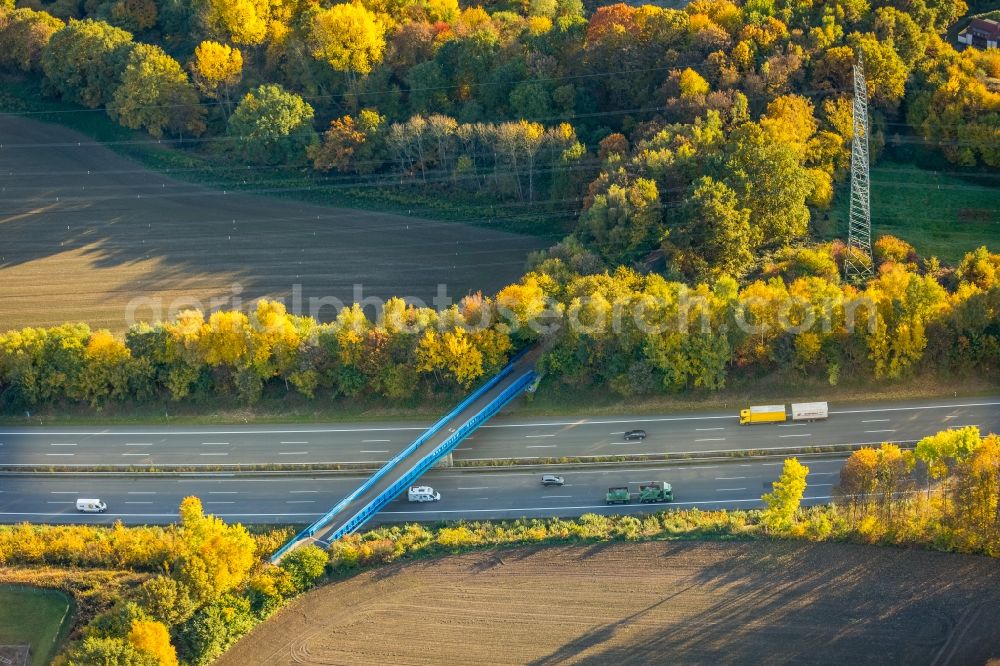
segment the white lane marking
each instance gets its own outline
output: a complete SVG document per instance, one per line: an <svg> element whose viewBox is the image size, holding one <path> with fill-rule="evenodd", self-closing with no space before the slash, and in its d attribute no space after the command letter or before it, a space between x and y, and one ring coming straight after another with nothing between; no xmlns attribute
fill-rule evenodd
<svg viewBox="0 0 1000 666"><path fill-rule="evenodd" d="M530 449L534 448L557 448L557 445L529 445L525 447Z"/></svg>
<svg viewBox="0 0 1000 666"><path fill-rule="evenodd" d="M307 455L309 451L298 451L296 452L279 452L279 455Z"/></svg>
<svg viewBox="0 0 1000 666"><path fill-rule="evenodd" d="M542 498L572 498L572 496L564 495L543 495Z"/></svg>
<svg viewBox="0 0 1000 666"><path fill-rule="evenodd" d="M60 505L62 504L73 505L76 503L74 502L54 501L47 501L46 503L49 504L53 504Z"/></svg>
<svg viewBox="0 0 1000 666"><path fill-rule="evenodd" d="M153 443L125 443L125 446L153 446Z"/></svg>
<svg viewBox="0 0 1000 666"><path fill-rule="evenodd" d="M557 436L554 434L542 434L540 435L526 435L525 438L541 438L553 437Z"/></svg>
<svg viewBox="0 0 1000 666"><path fill-rule="evenodd" d="M897 430L893 429L882 429L880 430L876 430L864 431L865 434L886 433L884 432L894 432Z"/></svg>
<svg viewBox="0 0 1000 666"><path fill-rule="evenodd" d="M464 448L458 448L454 449L455 452L464 451L468 451L472 449ZM471 438L466 438L466 440L470 439Z"/></svg>
<svg viewBox="0 0 1000 666"><path fill-rule="evenodd" d="M410 426L359 428L307 428L301 429L239 430L177 431L168 432L160 431L79 431L72 433L77 435L122 436L135 436L142 435L167 436L277 434L334 433L415 431L426 431L429 426ZM509 424L484 424L479 428L505 428L595 425L625 423L734 419L738 419L738 415L715 415L707 416L640 418L595 421L583 420L564 422ZM983 402L942 405L935 405L855 410L830 411L830 414L874 413L896 411L915 411L924 410L998 406L1000 402ZM64 436L67 432L55 431L27 432L23 431L0 431L0 436ZM262 515L298 515L296 514L258 514ZM256 514L238 514L251 516ZM175 514L157 514L161 515L177 515Z"/></svg>
<svg viewBox="0 0 1000 666"><path fill-rule="evenodd" d="M225 452L219 453L206 453L205 452L198 454L201 456L227 456L230 454Z"/></svg>
<svg viewBox="0 0 1000 666"><path fill-rule="evenodd" d="M361 443L384 443L391 442L391 440L389 439L365 439L361 441L363 442Z"/></svg>
<svg viewBox="0 0 1000 666"><path fill-rule="evenodd" d="M695 442L720 441L725 441L725 438L702 438L700 439L696 439Z"/></svg>
<svg viewBox="0 0 1000 666"><path fill-rule="evenodd" d="M876 409L857 410L831 411L830 414L849 414L872 413L898 411L905 411L937 409L992 406L1000 405L1000 402L989 402L985 403L973 403L945 405L934 405L911 407L882 408Z"/></svg>
<svg viewBox="0 0 1000 666"><path fill-rule="evenodd" d="M823 483L817 484L813 483L809 483L808 486L813 488L818 487L831 487L835 484L829 483Z"/></svg>
<svg viewBox="0 0 1000 666"><path fill-rule="evenodd" d="M477 490L488 489L488 487L458 487L457 490Z"/></svg>
<svg viewBox="0 0 1000 666"><path fill-rule="evenodd" d="M718 492L733 492L744 491L746 490L745 486L744 488L719 488L715 490Z"/></svg>
<svg viewBox="0 0 1000 666"><path fill-rule="evenodd" d="M868 420L862 420L861 423L869 423L884 422L888 422L892 419L870 419ZM945 418L952 418L954 417L947 416Z"/></svg>
<svg viewBox="0 0 1000 666"><path fill-rule="evenodd" d="M809 472L809 476L836 475L840 473L841 472Z"/></svg>
<svg viewBox="0 0 1000 666"><path fill-rule="evenodd" d="M292 444L301 445L307 444L310 442L306 441L281 441L280 443L284 445L288 445Z"/></svg>
<svg viewBox="0 0 1000 666"><path fill-rule="evenodd" d="M784 465L784 462L774 462L770 463L761 463L762 466L780 466Z"/></svg>
<svg viewBox="0 0 1000 666"><path fill-rule="evenodd" d="M320 491L316 490L290 490L289 493L292 494L310 494L317 493Z"/></svg>
<svg viewBox="0 0 1000 666"><path fill-rule="evenodd" d="M52 443L49 445L54 446L76 446L79 444L75 443Z"/></svg>
<svg viewBox="0 0 1000 666"><path fill-rule="evenodd" d="M972 427L975 428L979 428L979 424L971 424L967 425L948 425L949 429L956 429Z"/></svg>
<svg viewBox="0 0 1000 666"><path fill-rule="evenodd" d="M47 453L46 456L75 456L75 454L73 453Z"/></svg>
<svg viewBox="0 0 1000 666"><path fill-rule="evenodd" d="M699 431L713 431L724 430L727 428L723 427L714 427L710 428L697 428L694 430Z"/></svg>
<svg viewBox="0 0 1000 666"><path fill-rule="evenodd" d="M208 494L211 495L232 494L239 494L238 491L209 491Z"/></svg>
<svg viewBox="0 0 1000 666"><path fill-rule="evenodd" d="M128 491L127 494L130 495L153 495L158 494L154 491Z"/></svg>
<svg viewBox="0 0 1000 666"><path fill-rule="evenodd" d="M390 451L386 450L361 450L360 453L387 453Z"/></svg>
<svg viewBox="0 0 1000 666"><path fill-rule="evenodd" d="M314 503L317 501L313 500L286 500L285 503L290 504L297 504Z"/></svg>
<svg viewBox="0 0 1000 666"><path fill-rule="evenodd" d="M151 455L147 453L123 453L120 455L125 456L132 456L147 457Z"/></svg>
<svg viewBox="0 0 1000 666"><path fill-rule="evenodd" d="M79 492L75 491L50 491L51 494L64 494L79 495Z"/></svg>
<svg viewBox="0 0 1000 666"><path fill-rule="evenodd" d="M779 438L804 437L809 437L812 435L808 433L804 433L806 434L796 434L780 435Z"/></svg>
<svg viewBox="0 0 1000 666"><path fill-rule="evenodd" d="M227 446L230 444L227 442L202 442L203 447L204 446Z"/></svg>
<svg viewBox="0 0 1000 666"><path fill-rule="evenodd" d="M785 423L787 424L778 424L778 427L799 427L807 425L808 424L800 423L789 423L791 424Z"/></svg>
<svg viewBox="0 0 1000 666"><path fill-rule="evenodd" d="M742 480L748 478L744 476L740 476L738 477L715 477L715 480Z"/></svg>
<svg viewBox="0 0 1000 666"><path fill-rule="evenodd" d="M235 504L235 502L233 501L206 501L205 503L206 505L210 505Z"/></svg>

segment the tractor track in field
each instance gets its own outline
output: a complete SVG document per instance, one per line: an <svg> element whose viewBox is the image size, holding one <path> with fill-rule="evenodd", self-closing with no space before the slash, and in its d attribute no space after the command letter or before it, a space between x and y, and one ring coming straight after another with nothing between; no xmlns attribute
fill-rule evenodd
<svg viewBox="0 0 1000 666"><path fill-rule="evenodd" d="M762 541L754 542L671 542L598 544L486 551L388 566L365 572L304 595L233 647L217 664L354 664L358 663L547 664L751 663L788 664L983 663L1000 655L1000 563L992 559L913 550L852 545Z"/></svg>

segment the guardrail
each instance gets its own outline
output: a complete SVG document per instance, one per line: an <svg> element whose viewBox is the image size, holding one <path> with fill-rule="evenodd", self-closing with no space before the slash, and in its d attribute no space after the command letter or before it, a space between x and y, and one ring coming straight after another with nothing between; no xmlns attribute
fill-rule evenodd
<svg viewBox="0 0 1000 666"><path fill-rule="evenodd" d="M343 499L329 511L296 535L271 556L270 562L276 562L302 539L312 536L351 503L366 492L398 464L413 453L444 426L509 375L518 361L527 353L528 349L524 349L513 357L509 363L493 377L469 395L457 406L427 429L408 446L387 462L360 486Z"/></svg>
<svg viewBox="0 0 1000 666"><path fill-rule="evenodd" d="M515 381L496 398L461 426L442 443L418 462L391 486L381 493L327 538L326 542L330 543L354 531L364 524L445 455L450 452L466 437L523 391L534 380L536 373L532 369Z"/></svg>

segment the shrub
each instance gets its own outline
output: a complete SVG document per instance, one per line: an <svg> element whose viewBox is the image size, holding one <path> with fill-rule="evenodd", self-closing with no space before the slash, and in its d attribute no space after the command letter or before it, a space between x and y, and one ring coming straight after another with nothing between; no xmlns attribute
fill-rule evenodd
<svg viewBox="0 0 1000 666"><path fill-rule="evenodd" d="M309 545L295 550L284 557L280 564L281 568L288 572L290 579L296 590L300 592L309 588L324 574L329 558L325 551L314 545Z"/></svg>

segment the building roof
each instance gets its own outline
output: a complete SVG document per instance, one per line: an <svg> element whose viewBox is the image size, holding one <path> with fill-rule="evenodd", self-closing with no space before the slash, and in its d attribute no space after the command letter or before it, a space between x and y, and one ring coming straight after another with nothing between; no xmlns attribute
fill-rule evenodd
<svg viewBox="0 0 1000 666"><path fill-rule="evenodd" d="M976 18L971 21L968 27L969 30L985 37L992 39L1000 38L1000 20Z"/></svg>

